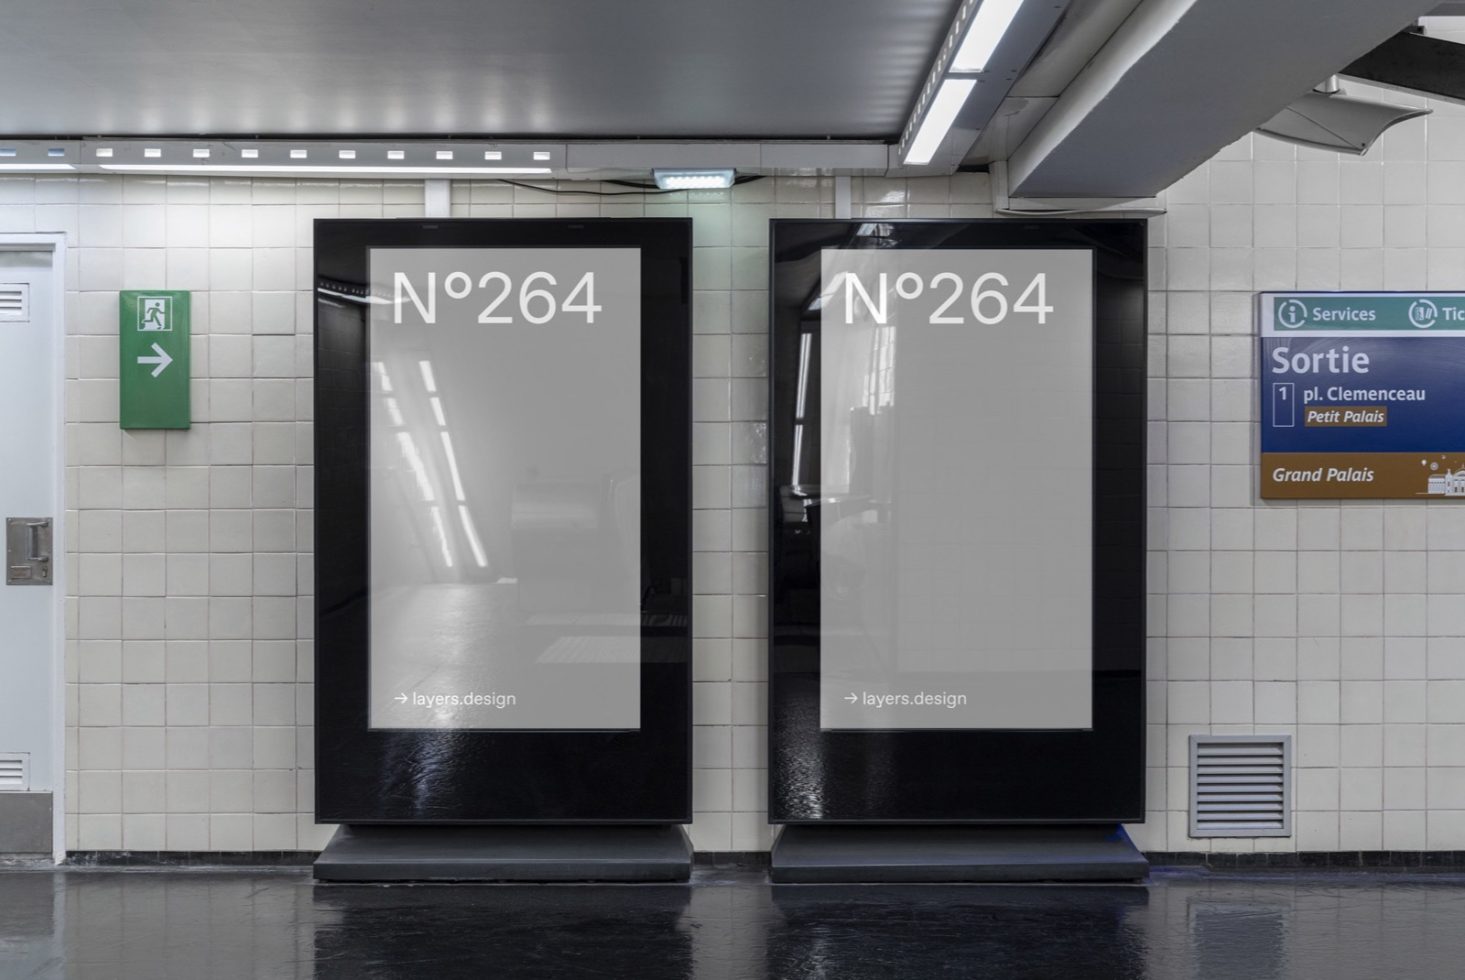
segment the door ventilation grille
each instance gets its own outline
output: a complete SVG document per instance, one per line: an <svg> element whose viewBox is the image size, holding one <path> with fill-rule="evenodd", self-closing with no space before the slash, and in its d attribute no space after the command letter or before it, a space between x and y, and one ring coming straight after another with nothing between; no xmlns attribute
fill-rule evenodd
<svg viewBox="0 0 1465 980"><path fill-rule="evenodd" d="M24 283L0 283L0 322L30 322L30 286Z"/></svg>
<svg viewBox="0 0 1465 980"><path fill-rule="evenodd" d="M27 791L29 786L28 771L29 753L0 753L0 791L21 792Z"/></svg>
<svg viewBox="0 0 1465 980"><path fill-rule="evenodd" d="M1231 736L1191 735L1190 740L1190 836L1194 838L1291 836L1291 736Z"/></svg>

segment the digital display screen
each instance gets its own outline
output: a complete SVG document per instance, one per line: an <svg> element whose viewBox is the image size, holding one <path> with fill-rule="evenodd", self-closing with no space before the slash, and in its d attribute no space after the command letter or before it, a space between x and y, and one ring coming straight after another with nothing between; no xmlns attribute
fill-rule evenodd
<svg viewBox="0 0 1465 980"><path fill-rule="evenodd" d="M801 335L791 474L776 477L789 484L819 528L820 724L825 729L1088 729L1092 724L1094 362L1093 253L1086 249L828 249L822 249L817 331ZM819 421L806 432L804 420L817 407Z"/></svg>
<svg viewBox="0 0 1465 980"><path fill-rule="evenodd" d="M639 729L641 717L641 255L637 248L377 248L369 250L369 449L370 727L376 729Z"/></svg>

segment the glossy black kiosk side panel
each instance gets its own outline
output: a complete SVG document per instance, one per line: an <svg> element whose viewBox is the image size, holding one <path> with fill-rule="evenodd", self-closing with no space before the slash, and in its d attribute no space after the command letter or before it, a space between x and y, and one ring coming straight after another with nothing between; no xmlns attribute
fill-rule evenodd
<svg viewBox="0 0 1465 980"><path fill-rule="evenodd" d="M1144 557L1146 234L1141 220L773 221L771 234L770 391L769 821L783 825L773 856L774 881L1124 879L1143 876L1147 865L1119 824L1144 819Z"/></svg>
<svg viewBox="0 0 1465 980"><path fill-rule="evenodd" d="M317 877L338 880L685 880L691 852L681 825L691 820L690 299L691 227L686 219L319 220L315 228L316 820L343 825L316 865Z"/></svg>

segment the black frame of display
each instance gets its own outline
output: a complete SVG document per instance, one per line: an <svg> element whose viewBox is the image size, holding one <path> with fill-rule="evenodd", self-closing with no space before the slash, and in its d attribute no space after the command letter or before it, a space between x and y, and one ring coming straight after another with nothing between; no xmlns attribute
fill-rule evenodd
<svg viewBox="0 0 1465 980"><path fill-rule="evenodd" d="M320 219L315 222L315 521L316 541L315 740L317 821L350 824L687 823L691 818L691 223L689 219L576 219ZM641 254L641 561L646 587L641 632L641 728L622 731L371 729L369 719L368 456L369 332L363 299L368 293L370 248L637 248Z"/></svg>
<svg viewBox="0 0 1465 980"><path fill-rule="evenodd" d="M822 220L774 219L770 235L769 473L787 472L792 453L794 407L801 317L821 286L820 251L827 248L1086 249L1094 255L1093 582L1093 723L1085 730L825 730L820 727L819 620L819 521L785 522L780 484L769 478L769 820L774 824L898 823L1111 823L1144 819L1145 703L1146 225L1141 219ZM818 431L818 396L809 398L805 416ZM818 378L818 344L814 344L811 377ZM876 235L858 235L861 226L876 225ZM817 485L818 452L809 467Z"/></svg>

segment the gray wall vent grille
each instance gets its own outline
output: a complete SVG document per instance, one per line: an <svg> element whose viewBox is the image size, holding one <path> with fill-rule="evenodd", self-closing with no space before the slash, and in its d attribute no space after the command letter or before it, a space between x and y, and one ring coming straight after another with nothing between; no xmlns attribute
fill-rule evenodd
<svg viewBox="0 0 1465 980"><path fill-rule="evenodd" d="M1189 833L1192 838L1291 836L1291 736L1234 736L1194 735L1190 736L1190 810Z"/></svg>

